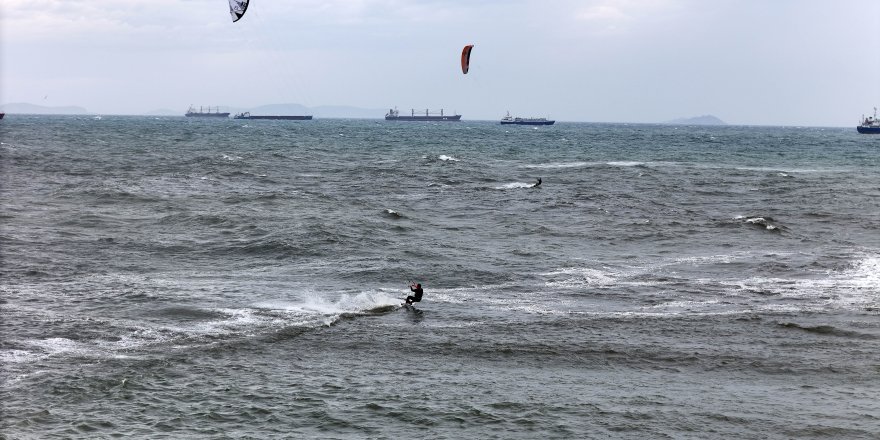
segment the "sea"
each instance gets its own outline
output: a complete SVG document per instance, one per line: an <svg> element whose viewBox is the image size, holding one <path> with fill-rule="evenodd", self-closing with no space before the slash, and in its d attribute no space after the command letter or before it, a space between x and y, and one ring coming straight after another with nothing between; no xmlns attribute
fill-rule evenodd
<svg viewBox="0 0 880 440"><path fill-rule="evenodd" d="M844 128L569 123L538 127L501 125L496 121L416 123L373 120L252 121L174 117L11 115L0 121L0 364L0 439L107 438L522 439L877 439L880 432L880 138ZM401 306L413 282L423 285L424 299L412 307Z"/></svg>

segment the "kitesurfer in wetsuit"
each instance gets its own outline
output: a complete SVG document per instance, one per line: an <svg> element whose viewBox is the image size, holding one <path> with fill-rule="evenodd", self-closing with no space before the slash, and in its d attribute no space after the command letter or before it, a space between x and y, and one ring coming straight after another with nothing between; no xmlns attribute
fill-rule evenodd
<svg viewBox="0 0 880 440"><path fill-rule="evenodd" d="M540 186L542 182L542 179L539 177L538 176L536 183L532 185L532 188Z"/></svg>
<svg viewBox="0 0 880 440"><path fill-rule="evenodd" d="M423 294L423 290L420 284L416 284L410 285L411 290L414 294L407 297L405 303L410 306L413 302L420 302L422 298Z"/></svg>

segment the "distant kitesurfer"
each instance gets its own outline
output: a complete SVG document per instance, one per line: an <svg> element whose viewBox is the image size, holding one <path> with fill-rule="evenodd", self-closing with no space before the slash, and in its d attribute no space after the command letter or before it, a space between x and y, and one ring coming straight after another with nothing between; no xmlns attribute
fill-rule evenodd
<svg viewBox="0 0 880 440"><path fill-rule="evenodd" d="M542 182L542 179L539 177L538 176L536 183L533 184L532 187L533 188L540 186Z"/></svg>
<svg viewBox="0 0 880 440"><path fill-rule="evenodd" d="M406 298L405 303L406 305L410 305L414 302L420 302L422 298L423 294L423 290L420 283L410 285L410 288L414 295L411 295Z"/></svg>

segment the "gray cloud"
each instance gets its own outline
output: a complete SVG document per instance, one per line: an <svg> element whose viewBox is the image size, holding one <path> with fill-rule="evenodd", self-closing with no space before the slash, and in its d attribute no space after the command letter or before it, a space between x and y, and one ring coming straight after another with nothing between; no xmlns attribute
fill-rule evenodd
<svg viewBox="0 0 880 440"><path fill-rule="evenodd" d="M158 108L184 109L190 104L245 106L290 102L308 105L343 104L374 108L394 106L456 110L469 119L495 119L508 110L516 114L550 116L563 120L652 122L711 113L733 124L852 125L861 113L880 103L880 59L875 53L880 41L880 5L872 1L698 1L694 0L472 1L355 0L255 2L246 17L233 25L223 0L105 0L100 2L72 0L5 0L0 18L0 101L53 105L79 105L100 113L142 113ZM471 73L462 76L456 63L462 45L475 44Z"/></svg>

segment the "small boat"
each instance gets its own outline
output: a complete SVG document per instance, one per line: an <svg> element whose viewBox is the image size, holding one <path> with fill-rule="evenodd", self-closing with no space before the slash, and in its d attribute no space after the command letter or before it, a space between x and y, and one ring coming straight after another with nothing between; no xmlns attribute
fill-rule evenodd
<svg viewBox="0 0 880 440"><path fill-rule="evenodd" d="M281 120L312 120L313 116L311 115L251 115L249 112L237 113L233 118L236 119L244 119Z"/></svg>
<svg viewBox="0 0 880 440"><path fill-rule="evenodd" d="M3 119L5 116L5 112L0 112L0 119Z"/></svg>
<svg viewBox="0 0 880 440"><path fill-rule="evenodd" d="M857 132L865 134L880 134L880 120L877 116L877 108L875 107L873 116L866 117L863 115L860 123L857 127Z"/></svg>
<svg viewBox="0 0 880 440"><path fill-rule="evenodd" d="M184 116L189 117L209 117L224 118L228 118L230 112L220 112L219 107L215 107L213 112L211 111L211 107L208 107L207 111L204 111L203 107L200 107L197 111L194 106L190 106L190 107Z"/></svg>
<svg viewBox="0 0 880 440"><path fill-rule="evenodd" d="M390 110L385 116L385 120L404 121L460 121L462 115L451 115L445 114L442 108L439 113L431 113L427 108L423 114L416 114L413 108L411 111L411 115L400 116L398 110L395 108Z"/></svg>
<svg viewBox="0 0 880 440"><path fill-rule="evenodd" d="M503 125L553 125L555 122L555 120L549 120L546 118L529 118L513 117L507 112L506 116L503 117L500 122Z"/></svg>

